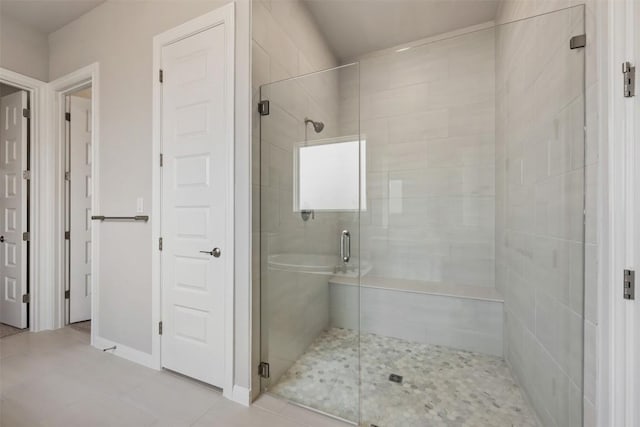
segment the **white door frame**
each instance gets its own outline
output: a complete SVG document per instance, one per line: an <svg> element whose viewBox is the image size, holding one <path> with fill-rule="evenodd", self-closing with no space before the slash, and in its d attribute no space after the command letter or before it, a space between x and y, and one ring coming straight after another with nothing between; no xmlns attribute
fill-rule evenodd
<svg viewBox="0 0 640 427"><path fill-rule="evenodd" d="M631 378L630 391L627 400L627 404L633 412L631 415L632 425L640 425L640 406L638 402L640 398L640 367L637 363L640 359L640 279L636 279L635 299L629 306L628 322L631 326L628 337L633 344L627 359L628 366L631 370ZM638 76L636 75L636 95L629 106L632 125L631 133L633 137L631 143L635 148L634 179L631 186L635 191L634 207L631 211L634 222L633 235L629 234L634 244L633 253L633 265L637 273L640 268L640 244L638 240L640 236L640 225L638 221L638 214L640 210L640 151L637 147L640 142L640 92L638 88ZM633 56L631 60L636 67L636 74L640 71L640 5L636 2L632 4L633 9L629 14L632 21L629 30L632 43Z"/></svg>
<svg viewBox="0 0 640 427"><path fill-rule="evenodd" d="M30 267L28 274L30 287L29 291L31 299L29 309L29 330L37 331L49 328L49 320L47 314L49 310L48 285L51 281L46 271L48 254L46 250L47 239L45 234L47 218L39 214L42 205L46 205L46 192L42 190L47 181L46 158L47 146L45 137L47 118L46 101L46 83L9 70L4 68L0 68L0 82L24 90L29 93L29 99L31 112L30 129L30 162L28 166L31 171L30 193L30 215L28 219L31 236L29 257Z"/></svg>
<svg viewBox="0 0 640 427"><path fill-rule="evenodd" d="M81 298L76 295L72 289L74 271L77 267L73 261L73 247L78 242L73 240L83 232L73 228L74 221L78 221L81 217L74 219L74 203L77 203L78 195L73 192L74 181L77 184L82 183L85 179L79 179L73 164L74 152L76 156L83 151L78 143L80 141L74 141L74 125L82 125L86 131L87 122L76 118L71 121L66 121L64 158L72 175L71 180L65 183L66 192L65 205L65 230L71 233L70 239L65 242L65 261L64 265L66 272L64 284L65 290L70 292L70 298L65 300L64 324L67 325L73 322L74 312L73 307L82 310L83 305L79 305L73 302L79 302ZM73 92L65 94L65 111L73 116L73 109L77 102L91 104L91 98L87 99L77 96L77 90L90 89L90 86L83 86ZM92 293L89 293L89 319L91 321L91 307ZM82 222L86 227L86 221L91 221L91 219L85 217ZM93 157L89 161L90 172L92 169L92 164ZM91 239L91 230L94 224L91 224L89 231L89 239ZM85 255L85 263L86 261L86 248L82 245ZM91 156L93 153L93 147L91 144L90 149ZM92 118L93 114L92 110L88 110ZM86 157L82 156L84 164L86 162ZM82 321L86 318L83 315L82 319L76 321ZM93 197L90 192L89 201ZM91 127L87 130L91 134ZM85 192L87 188L83 186ZM78 187L75 187L77 192Z"/></svg>
<svg viewBox="0 0 640 427"><path fill-rule="evenodd" d="M151 246L152 254L152 353L157 369L161 368L161 357L160 336L157 328L161 318L161 261L158 240L161 236L161 172L160 168L162 113L161 107L162 97L162 87L158 78L161 65L162 47L221 24L225 25L225 58L227 63L225 89L226 93L231 94L227 99L226 111L230 120L228 127L233 145L229 151L229 164L228 187L227 237L228 247L225 252L230 255L235 254L234 243L234 203L235 195L234 176L235 166L234 162L235 134L234 124L235 104L235 75L235 27L234 18L235 6L233 2L155 36L153 42L153 101L152 110L153 124L152 139L153 143L152 154L152 202L151 215L152 237ZM234 303L235 281L234 262L235 256L227 256L225 260L230 277L225 286L224 295L225 318L224 331L225 358L223 395L229 399L233 398L234 372L234 320L235 310Z"/></svg>
<svg viewBox="0 0 640 427"><path fill-rule="evenodd" d="M52 250L48 255L52 258L54 283L52 285L51 305L54 309L52 329L64 326L65 322L65 300L64 296L65 286L64 281L65 245L64 234L66 213L64 191L65 182L64 178L65 166L64 158L65 150L65 99L67 95L78 89L91 85L92 89L92 188L91 211L95 214L100 212L99 181L99 99L99 63L94 63L57 79L49 83L50 99L49 106L51 111L49 132L52 136L52 151L48 154L54 159L53 166L51 192L54 196L52 203L53 220L51 226ZM92 316L91 345L96 346L96 340L99 327L99 246L100 226L99 222L93 222L91 229L91 248L92 256L91 271L92 293L91 310Z"/></svg>
<svg viewBox="0 0 640 427"><path fill-rule="evenodd" d="M598 368L596 393L597 403L597 425L602 427L615 426L640 426L640 410L637 403L640 398L640 369L638 362L640 347L638 340L640 328L636 322L640 317L640 248L637 241L640 233L640 222L637 217L640 203L640 151L637 147L640 137L639 118L640 92L636 76L636 93L634 98L623 98L623 82L621 66L624 61L630 61L640 71L640 46L637 29L640 24L640 6L636 0L609 1L599 4L601 35L599 68L602 87L599 97L601 121L602 156L600 177L601 185L599 220L602 239L599 252L599 299L597 348ZM636 270L636 300L632 301L623 300L623 269Z"/></svg>

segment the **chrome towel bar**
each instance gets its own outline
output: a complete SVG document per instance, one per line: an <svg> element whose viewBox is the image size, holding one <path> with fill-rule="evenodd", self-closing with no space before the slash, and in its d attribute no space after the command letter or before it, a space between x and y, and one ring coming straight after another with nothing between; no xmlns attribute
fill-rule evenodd
<svg viewBox="0 0 640 427"><path fill-rule="evenodd" d="M128 216L109 216L97 215L91 217L92 220L107 221L113 220L116 221L142 221L146 222L150 219L148 215Z"/></svg>

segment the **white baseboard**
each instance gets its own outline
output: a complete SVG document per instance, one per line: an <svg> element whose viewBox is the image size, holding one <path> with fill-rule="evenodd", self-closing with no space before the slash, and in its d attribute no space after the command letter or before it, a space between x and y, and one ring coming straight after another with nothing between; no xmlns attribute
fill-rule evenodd
<svg viewBox="0 0 640 427"><path fill-rule="evenodd" d="M115 346L115 350L109 350L107 352L115 355L155 370L159 370L159 367L156 358L151 354L140 351L132 348L106 339L95 335L93 338L92 346L101 350Z"/></svg>
<svg viewBox="0 0 640 427"><path fill-rule="evenodd" d="M155 357L151 354L143 352L98 336L94 336L92 340L92 346L100 350L103 350L115 346L115 350L108 350L108 352L115 355L152 369L159 371L160 367ZM250 406L251 402L251 389L234 385L230 393L223 390L223 396L228 399L244 406Z"/></svg>
<svg viewBox="0 0 640 427"><path fill-rule="evenodd" d="M224 396L235 402L248 407L251 403L251 389L243 387L236 385L234 385L231 397Z"/></svg>

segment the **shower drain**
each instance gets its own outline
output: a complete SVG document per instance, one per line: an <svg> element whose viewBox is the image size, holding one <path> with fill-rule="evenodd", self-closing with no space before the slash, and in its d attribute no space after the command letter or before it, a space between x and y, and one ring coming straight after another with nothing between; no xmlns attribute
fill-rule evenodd
<svg viewBox="0 0 640 427"><path fill-rule="evenodd" d="M389 379L391 382L395 382L396 383L401 384L403 380L403 377L399 375L395 374L391 373L393 374L390 374Z"/></svg>

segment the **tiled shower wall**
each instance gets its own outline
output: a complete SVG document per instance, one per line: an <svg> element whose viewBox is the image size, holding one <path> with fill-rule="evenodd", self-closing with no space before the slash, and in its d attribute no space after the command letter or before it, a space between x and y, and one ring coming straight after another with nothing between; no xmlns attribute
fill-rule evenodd
<svg viewBox="0 0 640 427"><path fill-rule="evenodd" d="M336 236L336 221L326 214L304 224L300 217L292 212L293 143L304 140L304 116L308 115L326 123L325 137L336 133L337 95L337 83L329 78L323 81L313 79L304 84L293 84L287 87L288 93L276 90L272 95L278 99L271 104L270 123L262 150L263 161L261 169L260 118L255 107L252 115L253 243L253 361L252 391L255 397L260 391L260 381L256 371L260 359L260 344L261 316L260 309L261 235L263 239L263 253L319 251L324 253L337 250L330 236ZM316 71L334 67L336 61L305 6L298 0L253 0L252 5L252 46L253 106L258 104L261 85ZM275 324L262 326L281 332L270 345L275 349L280 344L287 344L280 349L292 359L315 337L314 333L326 326L328 319L328 285L312 277L301 278L292 273L272 277L280 281L279 288L282 292L267 304L273 311ZM301 302L292 299L306 297L320 301L313 312L299 312ZM263 222L265 229L261 230L260 211L260 186L266 195ZM304 289L295 288L306 282L311 284ZM309 242L314 242L318 245L311 248ZM305 319L304 325L300 325L299 319Z"/></svg>
<svg viewBox="0 0 640 427"><path fill-rule="evenodd" d="M432 42L401 52L375 52L359 58L361 74L361 133L366 142L367 207L361 214L361 243L363 260L372 266L370 275L450 284L494 287L494 208L495 202L494 173L495 131L494 82L494 29L490 28L470 34ZM342 121L349 120L348 114L340 114ZM342 106L349 105L349 99L343 99Z"/></svg>
<svg viewBox="0 0 640 427"><path fill-rule="evenodd" d="M496 37L497 117L496 162L496 284L505 297L505 357L544 426L581 426L583 418L583 340L585 263L583 257L584 238L587 242L587 280L595 280L593 212L590 200L595 159L593 140L587 135L586 157L584 141L584 107L585 97L582 73L585 50L569 50L569 37L584 33L584 8L578 7L498 27ZM507 1L502 4L498 16L499 24L549 11L550 2L523 2ZM585 171L587 178L587 228L583 226ZM587 50L587 88L592 77L590 45ZM594 420L585 399L585 421ZM584 387L585 397L590 389L588 369ZM587 286L587 317L592 297ZM590 104L587 97L587 117ZM586 360L590 357L587 347Z"/></svg>
<svg viewBox="0 0 640 427"><path fill-rule="evenodd" d="M310 255L314 260L320 255L332 255L337 259L339 232L336 212L315 212L306 222L294 206L294 154L298 145L305 141L305 117L311 117L324 123L323 137L337 137L336 121L338 97L337 74L331 71L269 85L261 88L261 97L270 101L270 114L261 119L261 179L260 184L262 213L261 218L261 263L262 333L265 338L261 345L265 359L270 365L270 383L275 384L279 378L304 352L307 348L329 325L329 275L310 272L287 271L270 265L271 257L283 254L290 256ZM307 140L316 139L319 135L307 126Z"/></svg>

